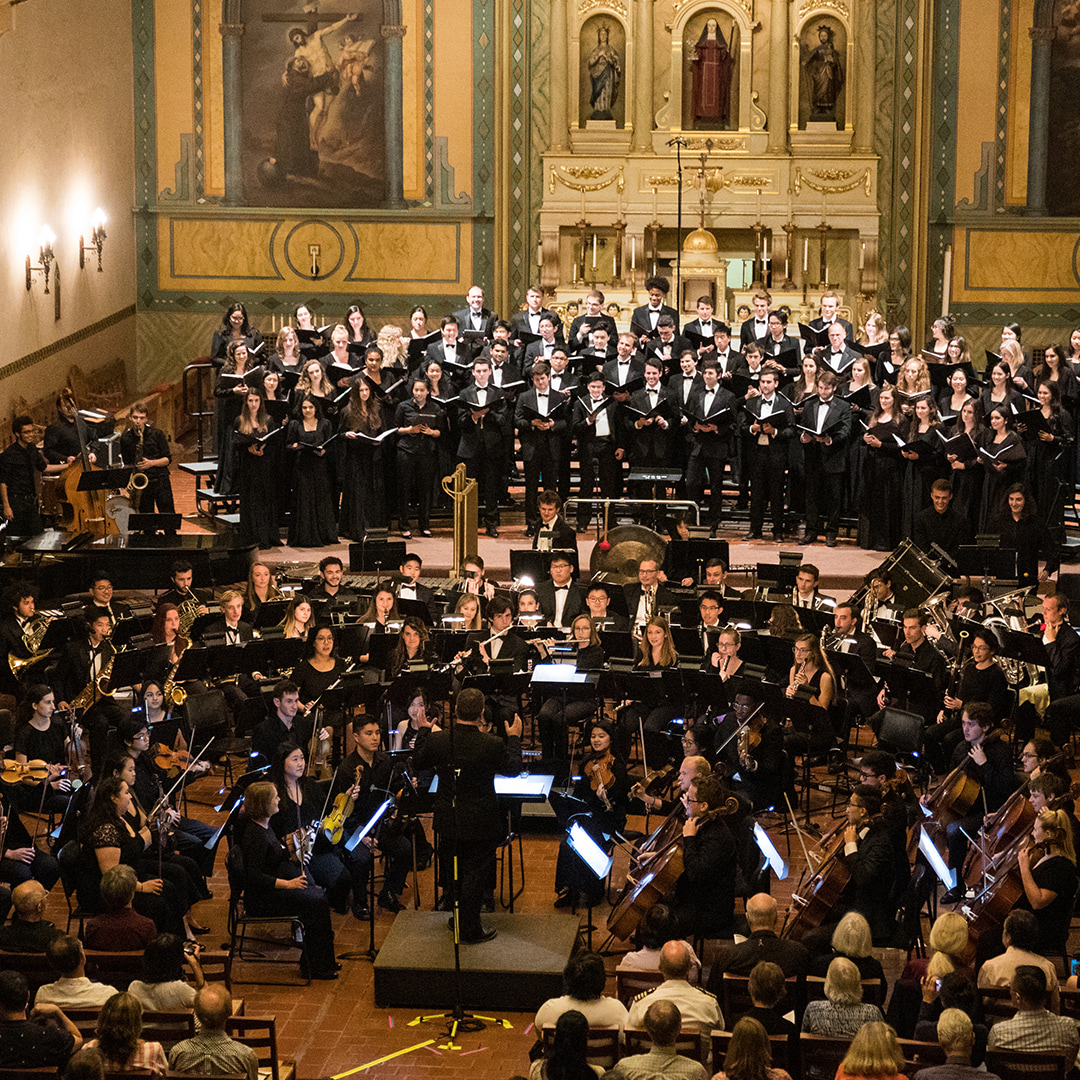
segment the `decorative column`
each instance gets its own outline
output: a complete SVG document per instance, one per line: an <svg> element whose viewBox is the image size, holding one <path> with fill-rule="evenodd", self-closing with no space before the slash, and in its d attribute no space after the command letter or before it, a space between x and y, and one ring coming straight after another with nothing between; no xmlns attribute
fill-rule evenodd
<svg viewBox="0 0 1080 1080"><path fill-rule="evenodd" d="M1057 34L1053 26L1031 27L1028 31L1032 41L1032 56L1029 113L1029 136L1026 213L1036 215L1046 215L1046 196L1050 67L1052 42Z"/></svg>
<svg viewBox="0 0 1080 1080"><path fill-rule="evenodd" d="M773 0L770 18L770 63L768 113L768 139L767 152L771 154L784 154L787 148L788 106L788 70L789 0Z"/></svg>
<svg viewBox="0 0 1080 1080"><path fill-rule="evenodd" d="M241 116L241 84L240 39L244 31L244 25L237 21L230 21L230 16L238 5L234 0L223 0L223 21L219 28L223 41L224 163L225 173L224 205L238 206L243 203Z"/></svg>
<svg viewBox="0 0 1080 1080"><path fill-rule="evenodd" d="M650 150L652 145L653 105L653 0L635 0L636 17L635 32L635 71L634 87L635 91L633 117L634 128L632 136L631 151Z"/></svg>
<svg viewBox="0 0 1080 1080"><path fill-rule="evenodd" d="M381 26L381 34L385 41L386 67L385 72L384 111L386 158L386 194L384 206L390 209L400 209L405 207L403 192L403 39L406 32L405 26L396 23ZM397 16L400 20L400 3L385 3L384 8L394 7L398 9Z"/></svg>
<svg viewBox="0 0 1080 1080"><path fill-rule="evenodd" d="M852 150L856 153L871 153L873 148L873 124L875 81L876 3L859 3L852 5L853 12L855 47L854 51L856 70L854 82L855 99L853 112L854 128Z"/></svg>
<svg viewBox="0 0 1080 1080"><path fill-rule="evenodd" d="M556 151L565 151L568 145L568 93L567 80L570 69L568 58L568 43L567 0L552 0L551 44L550 48L551 66L551 111L549 149Z"/></svg>

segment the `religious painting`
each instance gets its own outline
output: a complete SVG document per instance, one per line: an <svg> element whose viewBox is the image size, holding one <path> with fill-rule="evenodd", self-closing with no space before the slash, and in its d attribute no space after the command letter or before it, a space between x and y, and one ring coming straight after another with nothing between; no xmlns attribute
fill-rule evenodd
<svg viewBox="0 0 1080 1080"><path fill-rule="evenodd" d="M739 29L732 16L719 9L700 12L688 22L683 34L683 130L734 130L738 128L739 110L737 70L739 51Z"/></svg>
<svg viewBox="0 0 1080 1080"><path fill-rule="evenodd" d="M800 73L799 128L804 130L808 123L828 123L841 130L845 125L847 33L842 23L834 17L820 17L807 22L800 36Z"/></svg>
<svg viewBox="0 0 1080 1080"><path fill-rule="evenodd" d="M1080 0L1059 0L1055 12L1056 34L1052 42L1048 124L1049 129L1046 204L1050 214L1062 216L1080 216L1080 189L1071 166L1080 156Z"/></svg>
<svg viewBox="0 0 1080 1080"><path fill-rule="evenodd" d="M243 0L244 33L241 39L243 176L245 203L254 206L309 207L374 207L385 198L384 42L381 36L382 0Z"/></svg>
<svg viewBox="0 0 1080 1080"><path fill-rule="evenodd" d="M580 40L579 125L584 128L591 122L596 126L623 128L625 120L626 75L625 68L626 43L624 26L611 15L598 15L586 21L581 27Z"/></svg>

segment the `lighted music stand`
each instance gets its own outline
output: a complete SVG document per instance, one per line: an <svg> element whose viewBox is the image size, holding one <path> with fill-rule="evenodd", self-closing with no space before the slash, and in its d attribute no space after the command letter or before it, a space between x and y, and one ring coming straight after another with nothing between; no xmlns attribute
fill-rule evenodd
<svg viewBox="0 0 1080 1080"><path fill-rule="evenodd" d="M369 948L365 951L351 952L340 954L339 958L347 960L356 959L365 959L374 961L379 953L375 946L374 930L376 909L374 859L369 877L369 909L371 916L369 923ZM365 837L372 834L389 809L394 805L395 800L392 795L384 799L369 819L354 832L345 843L345 850L352 853Z"/></svg>
<svg viewBox="0 0 1080 1080"><path fill-rule="evenodd" d="M789 592L795 588L795 581L800 569L800 565L790 565L778 563L760 563L756 563L756 578L759 588L765 583L769 591L780 592Z"/></svg>
<svg viewBox="0 0 1080 1080"><path fill-rule="evenodd" d="M567 845L595 877L601 882L606 881L613 864L613 856L606 853L596 839L590 835L579 820L571 820L566 835ZM593 914L592 894L590 890L589 895L590 900L587 911L587 948L592 952Z"/></svg>
<svg viewBox="0 0 1080 1080"><path fill-rule="evenodd" d="M902 622L880 618L875 618L872 622L872 629L876 634L879 641L887 648L898 649L904 642Z"/></svg>
<svg viewBox="0 0 1080 1080"><path fill-rule="evenodd" d="M788 867L765 830L759 823L755 822L753 828L754 837L759 849L766 859L770 867L776 875L778 880L786 880L788 873Z"/></svg>
<svg viewBox="0 0 1080 1080"><path fill-rule="evenodd" d="M773 609L776 605L775 602L759 599L750 600L726 598L721 599L721 610L720 619L722 623L746 629L767 625Z"/></svg>
<svg viewBox="0 0 1080 1080"><path fill-rule="evenodd" d="M530 692L538 696L549 697L558 695L561 701L564 719L568 700L578 701L596 697L600 678L599 672L577 671L576 666L568 663L545 663L535 665L529 681ZM564 722L563 728L569 741L569 722ZM569 757L568 747L564 747L564 756Z"/></svg>

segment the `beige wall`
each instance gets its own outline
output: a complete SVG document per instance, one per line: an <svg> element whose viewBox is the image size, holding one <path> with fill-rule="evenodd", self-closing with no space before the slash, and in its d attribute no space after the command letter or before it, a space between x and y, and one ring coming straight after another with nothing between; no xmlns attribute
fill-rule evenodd
<svg viewBox="0 0 1080 1080"><path fill-rule="evenodd" d="M0 125L6 133L0 170L0 308L6 315L0 363L0 401L33 400L56 390L71 364L87 372L119 355L134 356L134 316L94 333L95 325L135 303L132 201L133 137L131 8L129 0L37 0L13 9L0 23L0 65ZM36 261L41 224L48 224L57 237L54 247L61 274L62 317L54 320L53 294L45 296L39 280L28 295L25 286L25 255L32 252ZM99 205L108 217L103 274L96 273L96 258L81 272L78 266L78 237ZM18 360L62 346L36 362ZM0 445L7 442L7 430L0 432Z"/></svg>

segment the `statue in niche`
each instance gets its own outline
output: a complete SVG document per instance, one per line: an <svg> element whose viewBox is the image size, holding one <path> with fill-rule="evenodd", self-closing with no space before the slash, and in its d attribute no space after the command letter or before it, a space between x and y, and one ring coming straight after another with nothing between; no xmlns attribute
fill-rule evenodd
<svg viewBox="0 0 1080 1080"><path fill-rule="evenodd" d="M734 62L716 18L709 18L696 44L692 65L693 76L692 99L694 126L730 126L731 85L734 68Z"/></svg>
<svg viewBox="0 0 1080 1080"><path fill-rule="evenodd" d="M844 73L839 54L834 46L834 29L826 24L820 24L817 29L819 43L810 53L805 62L805 68L810 94L810 121L836 121L838 100L844 84Z"/></svg>
<svg viewBox="0 0 1080 1080"><path fill-rule="evenodd" d="M610 27L606 24L601 24L597 31L597 46L587 57L586 62L592 85L590 104L592 108L591 120L614 120L613 106L617 99L621 81L621 64L617 50L610 43Z"/></svg>

